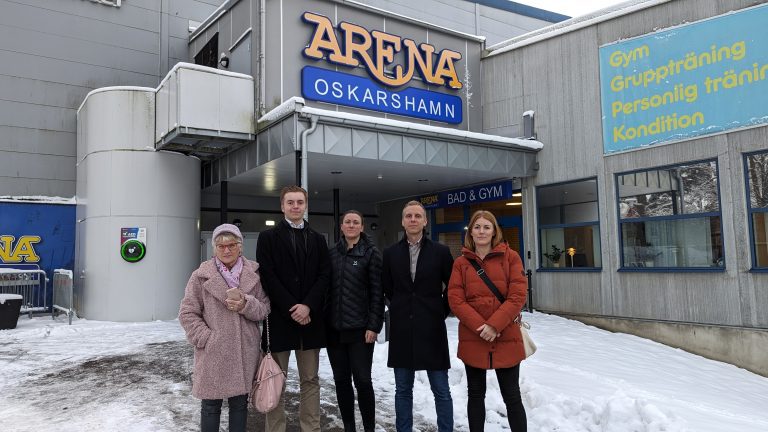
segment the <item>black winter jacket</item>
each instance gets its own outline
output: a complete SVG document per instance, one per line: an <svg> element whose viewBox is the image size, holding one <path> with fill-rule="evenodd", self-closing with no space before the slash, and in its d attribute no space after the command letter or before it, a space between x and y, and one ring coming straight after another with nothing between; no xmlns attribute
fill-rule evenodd
<svg viewBox="0 0 768 432"><path fill-rule="evenodd" d="M361 233L360 239L351 249L347 249L347 241L343 238L329 251L332 268L328 322L331 328L341 331L362 329L369 330L379 333L382 327L384 311L384 296L381 283L382 255L365 233Z"/></svg>

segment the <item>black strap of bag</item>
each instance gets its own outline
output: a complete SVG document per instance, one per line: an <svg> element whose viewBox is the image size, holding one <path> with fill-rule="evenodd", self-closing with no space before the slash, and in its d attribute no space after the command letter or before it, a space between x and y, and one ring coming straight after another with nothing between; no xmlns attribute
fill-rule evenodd
<svg viewBox="0 0 768 432"><path fill-rule="evenodd" d="M505 300L504 296L502 295L495 285L490 279L485 272L475 260L469 259L468 260L475 269L478 276L485 282L488 287L493 293L502 304Z"/></svg>

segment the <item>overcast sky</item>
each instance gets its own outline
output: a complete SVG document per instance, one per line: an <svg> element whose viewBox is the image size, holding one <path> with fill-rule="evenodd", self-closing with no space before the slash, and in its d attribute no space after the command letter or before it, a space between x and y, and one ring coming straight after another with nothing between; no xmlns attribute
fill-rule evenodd
<svg viewBox="0 0 768 432"><path fill-rule="evenodd" d="M573 17L579 16L610 6L627 1L625 0L515 0L515 2L524 4L555 12Z"/></svg>

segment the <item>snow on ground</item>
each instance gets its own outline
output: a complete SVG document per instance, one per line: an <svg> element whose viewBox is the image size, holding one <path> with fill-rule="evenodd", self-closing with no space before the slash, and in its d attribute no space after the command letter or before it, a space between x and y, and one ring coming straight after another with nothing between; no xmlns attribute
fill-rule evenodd
<svg viewBox="0 0 768 432"><path fill-rule="evenodd" d="M768 379L730 365L710 360L637 337L605 331L556 316L536 313L525 315L540 351L521 365L521 386L531 431L615 432L640 431L748 432L768 431ZM63 316L54 321L49 316L30 319L23 315L14 330L0 331L0 425L3 432L82 431L198 431L199 402L190 396L191 351L176 320L144 323L113 323L78 319L70 327ZM374 384L376 389L378 431L394 431L394 379L391 369L386 368L387 344L377 344L374 357ZM417 373L414 395L415 429L422 431L436 431L434 405L425 373ZM342 430L336 405L331 370L323 350L321 369L323 431ZM456 431L466 431L466 383L463 364L454 357L449 376L454 403ZM488 375L486 431L507 431L504 407L493 372ZM287 388L289 400L296 401L298 386L293 362ZM457 321L450 317L448 324L452 356L457 338ZM248 430L263 430L261 416L252 413ZM296 414L293 401L288 410Z"/></svg>

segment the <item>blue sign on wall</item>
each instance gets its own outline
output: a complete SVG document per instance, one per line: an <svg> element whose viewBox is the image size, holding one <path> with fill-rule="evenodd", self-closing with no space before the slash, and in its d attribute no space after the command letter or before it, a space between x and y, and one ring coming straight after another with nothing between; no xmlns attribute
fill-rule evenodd
<svg viewBox="0 0 768 432"><path fill-rule="evenodd" d="M716 133L733 129L768 123L768 104L764 101L768 91L768 6L764 5L691 24L604 46L599 49L604 149L605 154L660 143Z"/></svg>
<svg viewBox="0 0 768 432"><path fill-rule="evenodd" d="M499 182L479 185L468 188L458 189L446 191L420 197L419 200L426 209L463 205L467 205L482 202L501 200L512 198L513 188L511 180Z"/></svg>
<svg viewBox="0 0 768 432"><path fill-rule="evenodd" d="M30 269L36 266L45 271L48 278L52 281L54 269L74 269L75 237L75 205L40 203L0 202L0 267ZM47 304L52 304L52 287L49 282ZM42 298L35 298L35 306L43 306Z"/></svg>
<svg viewBox="0 0 768 432"><path fill-rule="evenodd" d="M319 68L311 66L305 66L302 70L302 96L307 99L418 118L455 124L462 123L462 99L457 96L410 87L396 92L379 86L371 80L353 75Z"/></svg>

